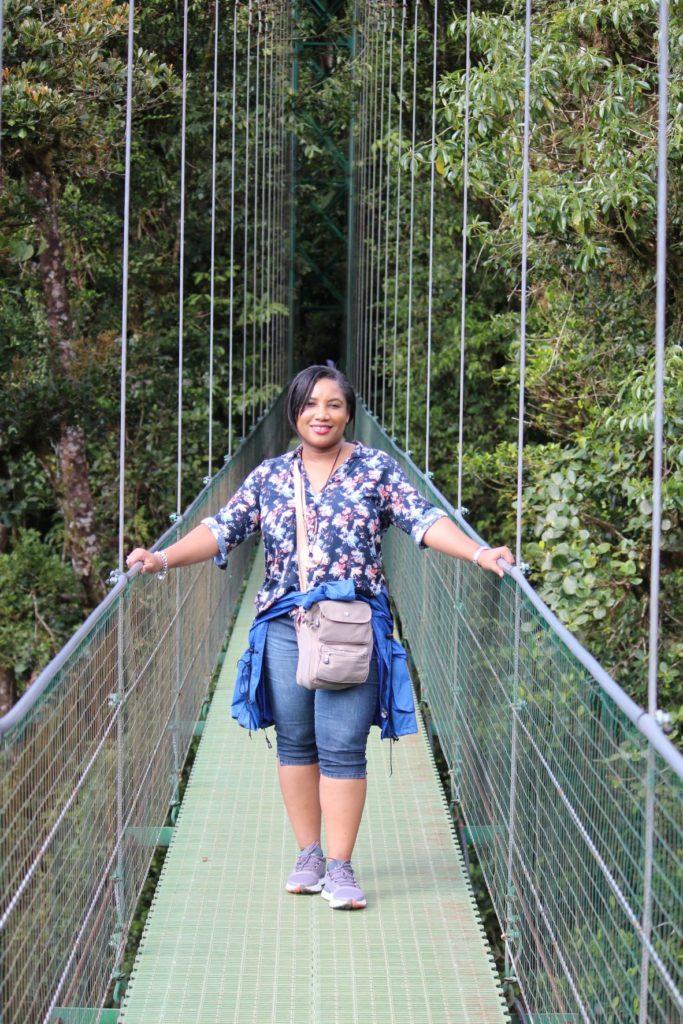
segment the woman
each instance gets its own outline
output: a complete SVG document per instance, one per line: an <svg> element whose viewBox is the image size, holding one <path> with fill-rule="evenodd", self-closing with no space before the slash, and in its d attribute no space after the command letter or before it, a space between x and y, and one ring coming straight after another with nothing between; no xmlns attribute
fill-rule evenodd
<svg viewBox="0 0 683 1024"><path fill-rule="evenodd" d="M379 450L345 440L345 430L355 413L355 392L341 372L326 366L311 366L293 379L287 397L288 420L301 441L295 451L261 462L222 509L163 552L153 553L137 547L126 559L129 567L140 560L143 572L160 572L212 558L225 569L229 551L251 534L260 530L265 544L266 578L256 598L257 615L250 631L250 644L240 663L231 712L240 724L253 729L275 723L280 787L300 853L285 886L290 893L321 893L333 909L362 909L367 903L350 864L366 796L366 742L371 724L379 725L384 739L418 731L404 649L392 637L393 627L381 557L381 536L392 523L410 535L416 543L465 560L474 560L481 568L504 576L497 560L514 561L507 547L483 548L467 537L449 518L414 489L393 458ZM369 675L365 683L340 690L308 690L296 684L297 644L294 615L305 600L342 597L342 590L371 604L374 645ZM304 479L309 587L306 598L300 589L296 551L296 520L292 466L297 459ZM321 817L325 823L329 858L326 862L321 846Z"/></svg>

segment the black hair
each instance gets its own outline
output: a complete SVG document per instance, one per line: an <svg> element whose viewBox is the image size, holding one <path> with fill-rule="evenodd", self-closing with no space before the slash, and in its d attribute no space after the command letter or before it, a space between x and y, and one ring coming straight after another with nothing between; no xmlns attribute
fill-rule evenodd
<svg viewBox="0 0 683 1024"><path fill-rule="evenodd" d="M286 402L286 408L288 421L293 431L297 434L297 421L311 395L317 381L324 378L336 382L343 394L350 417L349 423L355 418L356 397L354 389L344 374L336 368L322 365L313 365L302 370L294 377L289 386Z"/></svg>

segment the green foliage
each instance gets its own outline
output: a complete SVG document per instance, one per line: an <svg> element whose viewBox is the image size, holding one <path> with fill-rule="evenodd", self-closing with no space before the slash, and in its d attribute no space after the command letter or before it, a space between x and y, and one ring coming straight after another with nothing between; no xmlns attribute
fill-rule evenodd
<svg viewBox="0 0 683 1024"><path fill-rule="evenodd" d="M0 554L0 592L3 596L0 624L0 666L13 670L18 678L33 676L54 656L81 622L83 617L79 603L79 589L70 566L64 564L50 539L43 540L36 530L20 530L11 552Z"/></svg>
<svg viewBox="0 0 683 1024"><path fill-rule="evenodd" d="M84 428L97 534L102 557L97 574L105 580L117 559L121 259L126 63L127 3L122 0L82 0L68 5L42 0L11 0L5 7L5 71L3 87L3 187L0 193L0 388L5 399L0 410L0 519L7 528L11 555L23 530L61 533L62 519L55 468L55 445L64 420ZM178 357L178 236L182 6L153 0L136 6L128 338L126 470L126 545L149 544L168 526L168 514L175 509ZM183 504L197 493L207 472L209 287L213 41L213 7L191 0L189 18L188 138L183 379ZM231 64L232 32L224 30L219 35L217 254L213 448L212 472L216 471L228 446L228 386L229 216L231 76L222 71ZM38 167L50 180L67 269L74 358L68 380L58 369L49 332L39 262L45 247L26 179ZM235 297L233 445L242 433L242 313L246 300L249 347L246 360L248 429L268 395L252 362L250 334L282 310L281 304L243 294L241 220L235 246ZM241 219L244 208L244 120L238 124L236 209ZM65 596L73 623L82 620L87 609L75 580ZM246 54L240 49L237 74L237 110L245 110ZM26 685L34 666L17 669L19 693ZM4 601L0 605L0 629L13 621Z"/></svg>
<svg viewBox="0 0 683 1024"><path fill-rule="evenodd" d="M621 0L613 5L589 0L557 1L534 7L532 38L529 245L523 516L523 557L532 565L532 581L549 605L637 701L645 702L650 578L655 281L657 78L657 3L653 0ZM524 3L514 0L500 5L473 4L470 109L469 196L462 499L476 528L490 539L511 544L515 537L521 239ZM440 488L456 504L460 357L460 248L465 98L464 63L465 21L462 5L454 6L448 41L440 48L437 120L433 309L430 381L430 467ZM397 294L395 393L387 396L384 420L421 466L425 459L427 271L430 150L430 51L431 12L425 9L419 30L417 142L410 147L410 97L405 98L402 143L394 129L384 144L403 172L398 281L388 283L389 301ZM663 496L660 704L683 721L680 674L683 566L680 514L683 485L679 391L683 326L683 173L683 22L679 9L672 9L669 156L667 349L665 374L667 394ZM407 258L410 168L416 172L415 239L412 269ZM412 83L412 32L407 31L405 83ZM412 331L408 332L408 292L412 286ZM410 408L408 413L406 381L410 343Z"/></svg>

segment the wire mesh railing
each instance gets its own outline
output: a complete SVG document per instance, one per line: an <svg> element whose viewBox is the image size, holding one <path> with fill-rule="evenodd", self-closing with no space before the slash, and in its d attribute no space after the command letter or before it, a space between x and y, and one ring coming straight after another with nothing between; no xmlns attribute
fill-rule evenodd
<svg viewBox="0 0 683 1024"><path fill-rule="evenodd" d="M622 1023L638 1021L642 963L647 963L648 1020L655 1024L672 1024L683 1012L681 948L683 861L682 758L646 713L641 711L598 666L590 672L591 658L559 623L516 570L501 580L470 565L433 552L420 552L408 538L392 529L384 539L384 556L391 590L441 748L499 920L505 932L512 963L534 1021ZM475 533L403 452L389 439L374 416L361 406L356 415L356 437L394 456L411 480L473 537ZM654 790L651 909L643 898L648 852L647 787ZM651 929L642 925L651 911Z"/></svg>
<svg viewBox="0 0 683 1024"><path fill-rule="evenodd" d="M233 553L226 573L215 571L211 561L187 568L161 583L149 575L120 578L112 592L8 715L0 720L0 1019L3 1024L37 1024L58 1020L58 1007L100 1007L120 965L133 912L169 807L176 807L181 770L254 546L248 541ZM235 453L155 547L166 547L224 504L250 470L264 458L284 450L288 435L280 396L268 415L261 418Z"/></svg>

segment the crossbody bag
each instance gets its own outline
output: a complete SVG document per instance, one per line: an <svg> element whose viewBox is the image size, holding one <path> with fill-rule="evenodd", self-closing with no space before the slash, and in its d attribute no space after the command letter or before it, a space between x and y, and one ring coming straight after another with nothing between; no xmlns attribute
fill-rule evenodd
<svg viewBox="0 0 683 1024"><path fill-rule="evenodd" d="M368 678L373 647L373 641L370 604L362 600L344 601L324 600L315 603L308 609L298 608L295 620L299 650L296 681L303 688L337 690L364 683ZM301 592L308 591L308 577L306 561L305 498L303 480L298 463L294 459L293 464L297 533L297 558Z"/></svg>

